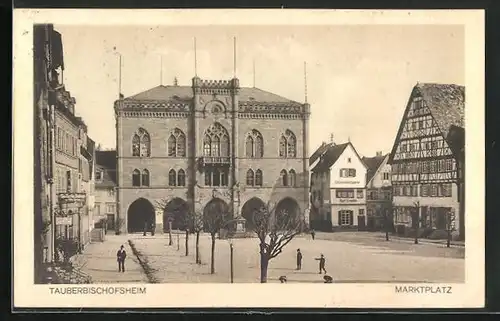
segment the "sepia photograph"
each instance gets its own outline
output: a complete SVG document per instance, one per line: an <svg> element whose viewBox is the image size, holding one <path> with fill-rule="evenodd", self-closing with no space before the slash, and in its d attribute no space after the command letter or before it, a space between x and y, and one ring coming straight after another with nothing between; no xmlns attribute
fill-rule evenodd
<svg viewBox="0 0 500 321"><path fill-rule="evenodd" d="M425 298L426 303L465 293L460 286L470 286L469 269L480 269L479 278L484 274L484 240L484 191L475 188L485 177L470 181L465 171L484 161L481 146L484 105L469 101L483 94L476 83L469 87L467 44L470 34L464 23L453 22L452 14L422 23L390 23L383 18L356 23L329 23L326 19L294 24L279 19L272 23L273 10L263 10L263 22L228 20L223 23L188 20L164 11L168 24L139 11L141 24L123 20L58 19L57 10L46 10L52 14L40 21L25 21L24 48L32 49L22 68L32 73L31 91L15 92L14 99L32 92L33 105L15 105L15 113L32 122L33 133L20 133L14 146L32 153L32 163L14 163L17 173L30 167L31 185L16 185L16 193L33 193L31 198L16 199L32 211L14 209L14 230L26 235L14 237L14 247L33 255L22 259L33 268L13 271L33 286L46 287L54 302L68 294L89 295L133 294L155 296L149 286L172 283L178 286L193 284L240 286L247 284L274 284L282 291L315 291L334 291L337 286L389 286L389 295ZM14 128L28 126L14 116ZM374 304L378 292L374 292L365 305ZM71 10L85 14L91 19L93 10ZM473 281L479 291L485 280ZM471 265L472 251L480 260ZM469 164L471 149L476 157ZM97 9L96 18L106 17ZM13 265L18 266L18 250ZM299 16L296 10L288 18Z"/></svg>

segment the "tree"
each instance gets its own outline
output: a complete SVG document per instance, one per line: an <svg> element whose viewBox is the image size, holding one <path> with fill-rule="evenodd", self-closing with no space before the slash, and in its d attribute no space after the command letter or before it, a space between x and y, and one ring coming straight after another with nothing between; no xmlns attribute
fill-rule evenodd
<svg viewBox="0 0 500 321"><path fill-rule="evenodd" d="M125 224L125 220L123 218L117 217L115 221L115 233L116 235L120 235L121 234L121 230L122 228Z"/></svg>
<svg viewBox="0 0 500 321"><path fill-rule="evenodd" d="M177 220L181 219L183 222L178 222L180 225L185 226L187 225L187 213L182 213L185 211L184 204L180 203L175 203L171 206L170 204L172 200L170 199L161 199L157 201L156 200L156 204L155 208L160 211L165 211L168 207L168 211L166 213L167 218L169 235L169 245L173 245L172 236L171 222L177 219ZM186 232L186 239L187 237L187 230ZM186 247L188 245L186 241Z"/></svg>
<svg viewBox="0 0 500 321"><path fill-rule="evenodd" d="M391 225L391 221L389 211L388 209L384 209L384 217L385 235L386 241L389 241L389 230Z"/></svg>
<svg viewBox="0 0 500 321"><path fill-rule="evenodd" d="M413 210L415 211L414 214L413 218L416 222L415 227L416 227L415 232L415 237L414 244L418 244L418 241L420 229L420 205L419 201L415 201L414 204L415 209Z"/></svg>
<svg viewBox="0 0 500 321"><path fill-rule="evenodd" d="M199 239L200 233L203 229L203 214L200 212L194 211L190 211L188 215L189 219L189 226L192 232L193 231L196 235L196 248L195 259L197 264L201 264L201 260L199 254ZM187 240L186 242L186 249L187 247ZM187 254L187 249L186 252Z"/></svg>
<svg viewBox="0 0 500 321"><path fill-rule="evenodd" d="M452 236L452 232L456 230L455 224L456 222L456 215L454 211L451 211L447 213L446 227L447 233L447 247L449 248L451 245Z"/></svg>
<svg viewBox="0 0 500 321"><path fill-rule="evenodd" d="M203 215L203 223L204 229L210 233L211 239L211 274L215 274L215 264L214 260L216 235L218 234L223 227L225 227L229 214L227 207L224 203L215 201L216 202L211 202L205 207L205 211Z"/></svg>
<svg viewBox="0 0 500 321"><path fill-rule="evenodd" d="M253 216L253 231L257 234L259 241L260 257L261 283L267 283L267 274L269 261L279 255L283 249L293 238L301 233L305 223L303 217L293 217L286 211L276 212L276 208L269 203L255 210Z"/></svg>

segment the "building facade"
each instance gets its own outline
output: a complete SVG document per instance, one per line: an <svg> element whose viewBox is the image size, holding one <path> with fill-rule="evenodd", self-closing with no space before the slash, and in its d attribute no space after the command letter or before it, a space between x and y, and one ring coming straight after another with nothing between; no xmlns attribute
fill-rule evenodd
<svg viewBox="0 0 500 321"><path fill-rule="evenodd" d="M465 87L456 85L423 83L416 85L411 92L390 157L393 190L394 222L396 227L422 228L429 230L446 230L449 217L456 217L453 223L457 228L460 224L459 211L459 187L457 157L451 149L448 134L452 126L464 127L464 109Z"/></svg>
<svg viewBox="0 0 500 321"><path fill-rule="evenodd" d="M116 179L117 175L116 170L116 150L105 151L96 151L95 191L95 221L100 221L104 220L106 223L106 230L112 230L119 229L120 222L117 220L116 209L116 187L117 189Z"/></svg>
<svg viewBox="0 0 500 321"><path fill-rule="evenodd" d="M117 137L117 215L125 221L122 232L142 231L145 225L154 225L157 232L168 230L170 221L173 228L182 228L183 216L189 211L209 215L210 209L216 205L231 213L234 218L245 218L250 225L254 209L268 202L276 206L276 210L285 210L297 216L304 214L308 204L309 185L308 178L308 126L310 109L309 105L296 102L257 88L240 87L238 79L226 81L211 81L193 77L191 86L159 86L139 94L115 102Z"/></svg>
<svg viewBox="0 0 500 321"><path fill-rule="evenodd" d="M314 154L320 155L317 160L309 159L314 166L311 169L311 215L315 228L334 230L348 228L364 229L366 225L366 178L367 168L352 144L348 143L340 144L331 143L326 146L322 145L319 149L323 149L325 151Z"/></svg>
<svg viewBox="0 0 500 321"><path fill-rule="evenodd" d="M392 196L391 173L391 166L388 164L389 154L382 155L382 152L377 152L376 156L372 157L363 157L362 159L368 168L367 173L366 198L367 212L367 226L369 230L379 230L385 227L392 230Z"/></svg>

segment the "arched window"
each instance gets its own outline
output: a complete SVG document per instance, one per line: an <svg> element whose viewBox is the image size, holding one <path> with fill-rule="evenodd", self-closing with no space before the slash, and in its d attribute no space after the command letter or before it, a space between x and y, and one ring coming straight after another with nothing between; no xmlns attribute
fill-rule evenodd
<svg viewBox="0 0 500 321"><path fill-rule="evenodd" d="M296 174L294 170L293 169L289 171L289 185L293 187L295 187L296 183Z"/></svg>
<svg viewBox="0 0 500 321"><path fill-rule="evenodd" d="M180 186L185 186L185 173L183 169L181 169L178 171L177 178L177 185Z"/></svg>
<svg viewBox="0 0 500 321"><path fill-rule="evenodd" d="M135 186L140 186L141 184L141 174L139 170L137 169L135 169L132 174L132 185Z"/></svg>
<svg viewBox="0 0 500 321"><path fill-rule="evenodd" d="M249 169L246 174L246 185L250 186L254 186L254 173L252 169Z"/></svg>
<svg viewBox="0 0 500 321"><path fill-rule="evenodd" d="M258 186L262 186L263 184L263 177L262 172L259 168L255 173L255 185Z"/></svg>
<svg viewBox="0 0 500 321"><path fill-rule="evenodd" d="M205 135L204 140L204 152L203 152L205 156L210 156L211 154L211 140L209 136L207 135Z"/></svg>
<svg viewBox="0 0 500 321"><path fill-rule="evenodd" d="M174 169L171 169L169 172L169 186L176 186L176 173Z"/></svg>
<svg viewBox="0 0 500 321"><path fill-rule="evenodd" d="M185 157L186 155L186 140L185 135L180 129L176 128L174 130L169 137L168 142L168 156L171 157Z"/></svg>
<svg viewBox="0 0 500 321"><path fill-rule="evenodd" d="M245 145L246 151L246 157L248 157L250 158L254 156L253 151L253 138L251 136L247 136Z"/></svg>
<svg viewBox="0 0 500 321"><path fill-rule="evenodd" d="M204 152L205 156L214 156L216 157L221 156L225 157L229 156L229 147L230 143L229 139L229 135L226 129L219 123L215 123L206 129L204 137Z"/></svg>
<svg viewBox="0 0 500 321"><path fill-rule="evenodd" d="M132 155L135 156L145 157L149 157L151 152L150 137L148 133L142 128L139 128L132 138Z"/></svg>
<svg viewBox="0 0 500 321"><path fill-rule="evenodd" d="M147 169L144 169L142 172L142 186L148 186L150 185L150 181L149 172Z"/></svg>
<svg viewBox="0 0 500 321"><path fill-rule="evenodd" d="M263 139L261 135L260 135L256 137L255 142L255 157L260 158L264 157L263 156L263 154L264 144Z"/></svg>
<svg viewBox="0 0 500 321"><path fill-rule="evenodd" d="M282 186L288 186L288 179L287 175L288 177L286 170L282 170L280 173Z"/></svg>
<svg viewBox="0 0 500 321"><path fill-rule="evenodd" d="M288 158L292 158L296 157L296 138L294 134L290 130L286 130L284 136L283 134L280 138L279 147L279 156L281 157Z"/></svg>
<svg viewBox="0 0 500 321"><path fill-rule="evenodd" d="M283 136L280 137L279 146L279 156L285 158L286 156L286 143L287 145L286 138Z"/></svg>

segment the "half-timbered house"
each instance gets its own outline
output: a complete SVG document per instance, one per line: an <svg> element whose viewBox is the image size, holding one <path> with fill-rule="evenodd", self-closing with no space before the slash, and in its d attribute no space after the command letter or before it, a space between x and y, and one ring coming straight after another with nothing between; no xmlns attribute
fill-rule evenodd
<svg viewBox="0 0 500 321"><path fill-rule="evenodd" d="M415 229L421 227L428 230L446 229L448 217L455 217L455 226L459 225L459 215L452 215L459 212L458 171L456 154L451 150L448 134L452 126L464 127L464 110L465 88L459 85L447 84L421 83L414 87L409 98L389 159L391 166L391 178L393 189L393 212L394 222L398 230L407 227Z"/></svg>

